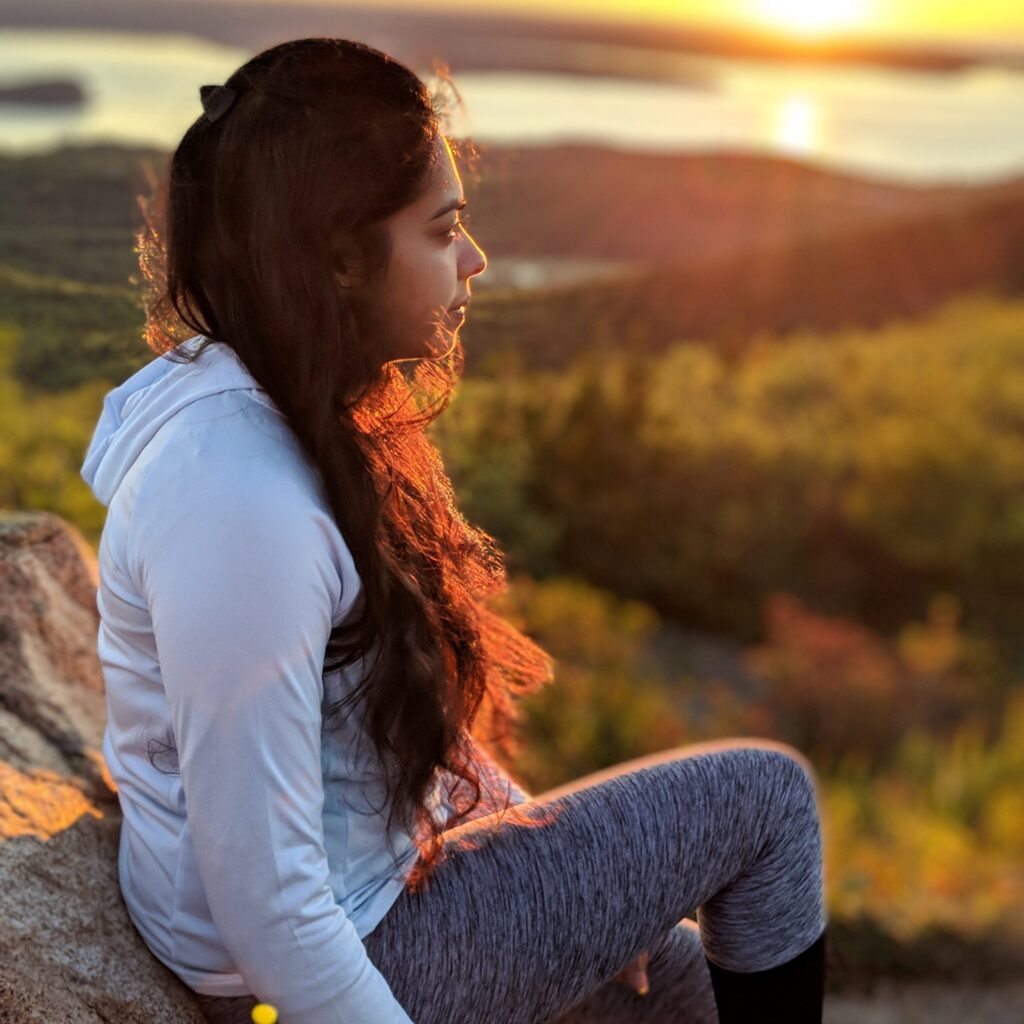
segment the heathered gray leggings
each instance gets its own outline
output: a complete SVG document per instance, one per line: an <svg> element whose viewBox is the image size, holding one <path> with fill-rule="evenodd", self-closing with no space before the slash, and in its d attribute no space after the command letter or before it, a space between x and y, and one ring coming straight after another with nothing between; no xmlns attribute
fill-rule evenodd
<svg viewBox="0 0 1024 1024"><path fill-rule="evenodd" d="M741 737L679 747L623 763L531 798L518 809L538 824L516 824L511 811L496 829L494 812L463 822L445 835L446 856L423 893L404 891L364 942L370 956L415 1024L718 1024L706 957L729 969L754 972L784 963L810 946L825 929L823 858L816 777L809 762L793 747L773 741ZM210 1021L248 1024L252 997L199 998ZM644 997L612 977L647 948L650 992Z"/></svg>

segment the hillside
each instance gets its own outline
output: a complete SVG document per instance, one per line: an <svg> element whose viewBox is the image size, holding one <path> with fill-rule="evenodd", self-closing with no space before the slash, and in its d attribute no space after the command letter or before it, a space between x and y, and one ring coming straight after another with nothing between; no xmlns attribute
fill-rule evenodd
<svg viewBox="0 0 1024 1024"><path fill-rule="evenodd" d="M514 350L531 366L561 366L578 351L625 338L632 348L658 352L673 340L697 336L730 349L756 333L877 324L927 311L953 295L983 286L1014 295L1024 286L1024 178L981 187L917 187L832 172L790 159L729 153L690 155L640 154L588 145L485 148L463 171L470 228L497 270L543 259L548 267L588 260L626 268L617 278L523 288L495 287L484 273L474 280L474 308L464 331L470 373L490 356ZM139 220L136 197L148 190L146 171L162 172L169 154L155 150L101 146L64 148L45 155L0 157L0 317L17 321L34 341L19 363L19 376L38 387L64 387L76 381L46 372L54 348L80 344L83 323L93 332L91 346L105 370L113 368L101 355L106 333L112 352L131 352L143 319L132 233ZM102 289L77 289L65 281Z"/></svg>

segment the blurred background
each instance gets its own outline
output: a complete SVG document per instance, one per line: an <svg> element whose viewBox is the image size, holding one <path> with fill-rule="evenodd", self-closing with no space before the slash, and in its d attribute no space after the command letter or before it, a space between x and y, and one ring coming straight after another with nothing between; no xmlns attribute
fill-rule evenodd
<svg viewBox="0 0 1024 1024"><path fill-rule="evenodd" d="M501 541L513 584L500 607L556 657L556 682L523 700L523 749L509 769L534 792L635 756L703 739L748 735L784 739L811 758L821 778L828 908L835 938L827 1021L1024 1021L1024 105L1024 10L1010 0L560 0L352 6L341 3L0 1L0 507L55 511L97 545L105 513L78 474L105 393L154 356L142 343L143 291L133 246L147 166L159 166L200 111L198 85L222 81L253 53L290 37L344 35L386 50L429 80L444 61L464 101L450 127L480 149L478 166L460 169L470 203L464 219L490 259L461 335L467 364L451 406L432 427L467 516Z"/></svg>

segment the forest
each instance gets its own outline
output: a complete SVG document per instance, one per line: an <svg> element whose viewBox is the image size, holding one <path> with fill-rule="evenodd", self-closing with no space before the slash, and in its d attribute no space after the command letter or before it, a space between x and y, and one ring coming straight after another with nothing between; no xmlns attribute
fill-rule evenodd
<svg viewBox="0 0 1024 1024"><path fill-rule="evenodd" d="M533 792L645 753L724 736L759 736L791 742L811 759L821 776L828 908L838 936L836 986L880 975L983 979L1024 968L1024 638L1024 298L1009 257L1001 273L980 281L953 281L912 310L878 306L859 324L817 297L831 315L796 317L784 299L749 307L722 332L663 314L675 294L707 278L711 264L676 268L673 288L653 276L623 278L621 295L644 292L650 301L626 309L603 283L537 295L481 289L462 335L467 367L449 406L428 429L442 452L465 516L495 537L505 553L511 586L495 605L556 658L555 682L521 701L521 750L507 768ZM134 156L101 148L28 170L6 158L0 172L0 205L11 214L0 272L0 508L55 511L97 546L106 514L78 474L105 393L154 356L140 341L144 315L131 241ZM880 284L874 269L859 280Z"/></svg>

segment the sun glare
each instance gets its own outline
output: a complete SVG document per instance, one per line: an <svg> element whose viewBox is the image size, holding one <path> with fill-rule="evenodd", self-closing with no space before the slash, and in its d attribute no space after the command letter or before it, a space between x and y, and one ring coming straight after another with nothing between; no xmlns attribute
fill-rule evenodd
<svg viewBox="0 0 1024 1024"><path fill-rule="evenodd" d="M798 156L805 156L813 153L819 141L819 111L813 99L806 94L793 94L785 98L778 109L774 131L774 141L779 150Z"/></svg>
<svg viewBox="0 0 1024 1024"><path fill-rule="evenodd" d="M758 0L757 8L759 17L775 26L810 37L816 36L862 24L867 18L869 0Z"/></svg>

